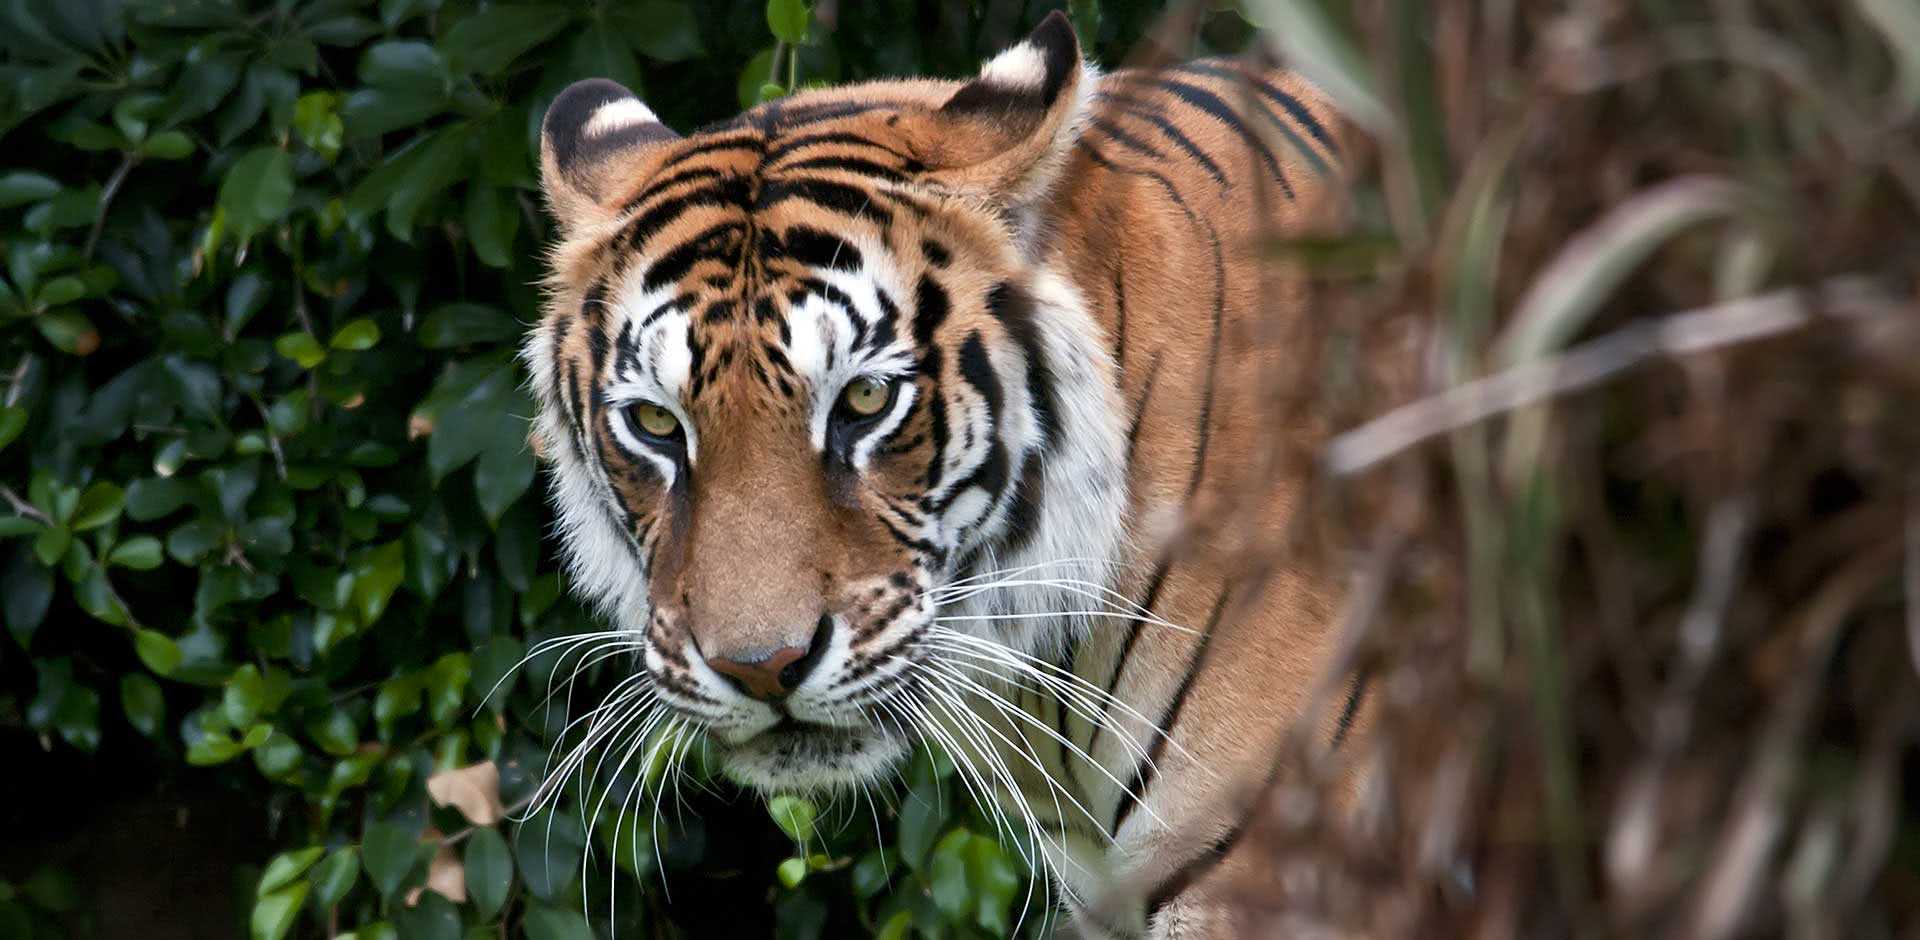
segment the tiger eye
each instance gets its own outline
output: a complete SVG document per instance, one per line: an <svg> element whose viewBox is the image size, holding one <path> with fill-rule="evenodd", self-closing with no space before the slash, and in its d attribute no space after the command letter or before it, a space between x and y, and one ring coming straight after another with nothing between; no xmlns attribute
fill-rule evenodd
<svg viewBox="0 0 1920 940"><path fill-rule="evenodd" d="M669 411L652 403L641 403L634 406L633 414L642 430L655 437L664 438L672 437L679 429L679 419Z"/></svg>
<svg viewBox="0 0 1920 940"><path fill-rule="evenodd" d="M849 384L843 392L842 401L848 411L857 417L872 417L880 413L887 405L891 396L891 387L888 383L872 378L860 378Z"/></svg>

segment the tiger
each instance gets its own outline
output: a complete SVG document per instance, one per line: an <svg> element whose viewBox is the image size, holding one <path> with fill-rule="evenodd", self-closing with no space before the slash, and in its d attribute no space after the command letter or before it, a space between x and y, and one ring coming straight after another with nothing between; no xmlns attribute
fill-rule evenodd
<svg viewBox="0 0 1920 940"><path fill-rule="evenodd" d="M1249 579L1243 563L1305 511L1302 462L1317 432L1308 418L1275 420L1262 394L1287 364L1270 331L1307 316L1304 277L1263 259L1263 242L1339 219L1343 124L1327 98L1298 74L1230 58L1104 73L1084 55L1068 18L1056 11L966 80L898 79L798 91L682 136L619 83L593 78L568 86L549 105L540 130L540 183L555 226L543 314L523 343L568 582L637 654L623 694L704 740L729 778L766 793L836 793L878 785L923 745L943 749L1050 877L1055 909L1080 936L1191 938L1237 935L1222 873L1241 862L1242 795L1279 774L1282 739L1298 721L1323 745L1365 733L1352 704L1307 718L1309 697L1334 653L1341 578L1332 561L1302 558Z"/></svg>

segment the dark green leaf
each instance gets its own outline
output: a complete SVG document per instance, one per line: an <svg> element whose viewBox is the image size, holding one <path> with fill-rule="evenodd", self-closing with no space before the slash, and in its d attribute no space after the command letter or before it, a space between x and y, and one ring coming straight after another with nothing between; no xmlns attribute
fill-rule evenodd
<svg viewBox="0 0 1920 940"><path fill-rule="evenodd" d="M454 24L441 41L451 70L492 74L569 26L576 8L557 4L494 4Z"/></svg>
<svg viewBox="0 0 1920 940"><path fill-rule="evenodd" d="M791 45L797 45L806 41L811 15L810 5L803 0L768 0L766 14L767 22L775 37Z"/></svg>
<svg viewBox="0 0 1920 940"><path fill-rule="evenodd" d="M353 567L354 585L349 605L361 625L370 626L379 619L392 595L404 578L405 547L403 542L393 541L371 550L362 555Z"/></svg>
<svg viewBox="0 0 1920 940"><path fill-rule="evenodd" d="M151 570L159 566L163 560L163 551L161 542L153 536L141 535L127 539L115 546L106 558L107 563L137 570Z"/></svg>
<svg viewBox="0 0 1920 940"><path fill-rule="evenodd" d="M413 834L400 826L388 823L373 823L366 828L361 845L362 862L371 882L382 897L391 899L402 885L406 884L418 861L419 845Z"/></svg>
<svg viewBox="0 0 1920 940"><path fill-rule="evenodd" d="M182 663L184 656L179 646L172 638L153 630L141 629L135 631L134 643L136 654L149 670L161 676L171 675Z"/></svg>
<svg viewBox="0 0 1920 940"><path fill-rule="evenodd" d="M249 940L280 940L290 933L311 886L306 881L299 881L273 893L262 896L256 901L249 922Z"/></svg>
<svg viewBox="0 0 1920 940"><path fill-rule="evenodd" d="M4 448L20 436L28 423L28 413L25 408L17 406L0 407L0 450Z"/></svg>
<svg viewBox="0 0 1920 940"><path fill-rule="evenodd" d="M34 299L35 304L45 309L73 303L86 295L86 284L79 277L65 276L52 279L43 284Z"/></svg>
<svg viewBox="0 0 1920 940"><path fill-rule="evenodd" d="M371 318L362 318L349 322L338 329L330 340L330 347L337 350L360 351L372 348L380 340L381 332L377 324Z"/></svg>
<svg viewBox="0 0 1920 940"><path fill-rule="evenodd" d="M468 839L464 855L465 880L469 896L482 918L490 918L503 907L512 880L513 866L511 854L504 839L499 832L491 828L478 828Z"/></svg>
<svg viewBox="0 0 1920 940"><path fill-rule="evenodd" d="M933 850L928 875L935 904L950 920L961 921L966 919L969 912L969 897L967 879L966 856L968 845L974 837L963 829L956 829L942 838Z"/></svg>
<svg viewBox="0 0 1920 940"><path fill-rule="evenodd" d="M790 890L798 887L804 880L808 872L807 861L803 858L795 857L783 860L777 867L776 872L777 880L785 887Z"/></svg>
<svg viewBox="0 0 1920 940"><path fill-rule="evenodd" d="M944 823L945 813L941 798L943 792L930 785L916 785L903 800L900 807L899 844L903 858L909 867L917 869L923 866L927 856Z"/></svg>
<svg viewBox="0 0 1920 940"><path fill-rule="evenodd" d="M281 889L307 871L324 853L324 847L314 846L308 848L279 854L271 860L262 874L256 889L256 896L261 897Z"/></svg>
<svg viewBox="0 0 1920 940"><path fill-rule="evenodd" d="M851 882L857 896L863 898L873 897L889 885L891 873L884 854L880 850L863 855L851 870Z"/></svg>
<svg viewBox="0 0 1920 940"><path fill-rule="evenodd" d="M225 295L225 332L229 335L237 335L265 305L272 290L271 282L261 272L248 270L237 274L229 285Z"/></svg>
<svg viewBox="0 0 1920 940"><path fill-rule="evenodd" d="M511 250L520 219L519 204L510 194L503 194L499 188L485 185L470 186L466 204L465 221L467 233L477 257L484 263L496 268L507 268L512 260Z"/></svg>
<svg viewBox="0 0 1920 940"><path fill-rule="evenodd" d="M472 672L469 655L456 652L443 655L425 674L424 690L431 718L437 724L445 724L459 713Z"/></svg>
<svg viewBox="0 0 1920 940"><path fill-rule="evenodd" d="M462 302L443 305L430 312L419 328L418 341L427 348L438 349L471 344L494 344L518 337L522 331L522 325L499 308L483 304Z"/></svg>
<svg viewBox="0 0 1920 940"><path fill-rule="evenodd" d="M100 335L88 318L76 311L69 309L61 309L45 313L33 319L33 324L50 345L65 353L81 356L91 355L100 345Z"/></svg>
<svg viewBox="0 0 1920 940"><path fill-rule="evenodd" d="M191 138L181 131L169 130L153 136L141 144L140 153L146 157L164 160L176 160L183 159L193 154L195 149Z"/></svg>
<svg viewBox="0 0 1920 940"><path fill-rule="evenodd" d="M534 459L527 444L526 426L508 415L506 420L492 421L494 435L480 455L474 477L475 494L484 513L489 521L497 523L512 505L531 486L536 468Z"/></svg>
<svg viewBox="0 0 1920 940"><path fill-rule="evenodd" d="M594 940L594 934L582 916L576 911L539 905L528 908L524 922L524 928L528 940Z"/></svg>
<svg viewBox="0 0 1920 940"><path fill-rule="evenodd" d="M450 103L443 89L437 85L431 86L403 86L359 89L348 95L339 113L339 117L347 137L357 140L375 137L400 129L417 126L446 110ZM369 176L362 186L371 184L375 177Z"/></svg>
<svg viewBox="0 0 1920 940"><path fill-rule="evenodd" d="M326 711L324 716L309 721L306 727L307 732L324 751L335 756L342 757L353 753L359 742L358 731L351 716L341 709L333 708Z"/></svg>
<svg viewBox="0 0 1920 940"><path fill-rule="evenodd" d="M90 486L85 490L68 521L69 528L76 532L89 530L107 525L117 519L124 505L125 492L113 483L103 481Z"/></svg>
<svg viewBox="0 0 1920 940"><path fill-rule="evenodd" d="M152 737L157 733L165 717L164 697L158 683L143 673L130 672L122 677L119 690L123 711L130 725L144 735Z"/></svg>
<svg viewBox="0 0 1920 940"><path fill-rule="evenodd" d="M219 51L213 42L197 44L188 54L184 65L172 86L170 95L160 112L166 114L166 124L176 125L202 116L210 112L232 91L240 76L240 60L236 57Z"/></svg>
<svg viewBox="0 0 1920 940"><path fill-rule="evenodd" d="M311 369L325 361L327 354L325 349L312 334L302 332L284 334L274 342L275 351L284 357L293 360L304 369Z"/></svg>
<svg viewBox="0 0 1920 940"><path fill-rule="evenodd" d="M331 908L338 904L352 888L359 875L360 863L358 850L351 846L333 850L314 869L310 880L314 887L314 901L319 908Z"/></svg>
<svg viewBox="0 0 1920 940"><path fill-rule="evenodd" d="M514 670L523 655L524 647L518 639L510 636L501 636L483 645L473 654L471 679L474 701L484 700L497 713L504 710L518 676Z"/></svg>
<svg viewBox="0 0 1920 940"><path fill-rule="evenodd" d="M221 412L222 382L220 375L212 366L176 355L165 357L162 361L163 370L172 388L176 401L190 412L210 421L215 420Z"/></svg>
<svg viewBox="0 0 1920 940"><path fill-rule="evenodd" d="M578 870L584 845L579 823L568 813L550 811L530 821L519 830L514 841L515 854L521 875L528 888L538 897L551 900L566 889Z"/></svg>
<svg viewBox="0 0 1920 940"><path fill-rule="evenodd" d="M431 890L422 894L415 905L400 910L394 917L400 940L461 940L461 923L458 911L447 899Z"/></svg>
<svg viewBox="0 0 1920 940"><path fill-rule="evenodd" d="M418 87L422 85L438 85L446 80L447 70L439 53L430 44L414 41L389 41L376 44L368 49L360 62L359 73L362 82L378 86Z"/></svg>
<svg viewBox="0 0 1920 940"><path fill-rule="evenodd" d="M135 480L128 486L125 496L125 509L128 516L136 521L147 522L166 516L189 502L193 496L194 488L184 480L154 477Z"/></svg>
<svg viewBox="0 0 1920 940"><path fill-rule="evenodd" d="M817 810L811 801L801 797L789 795L778 795L770 799L767 804L768 811L778 827L791 839L804 845L815 837L814 825Z"/></svg>
<svg viewBox="0 0 1920 940"><path fill-rule="evenodd" d="M34 635L45 618L53 593L53 573L46 567L35 563L25 551L14 551L6 567L0 571L0 610L4 615L10 633L21 648L29 648Z"/></svg>
<svg viewBox="0 0 1920 940"><path fill-rule="evenodd" d="M287 153L277 148L264 147L255 149L239 159L228 171L221 185L217 204L224 214L225 224L241 242L279 221L288 210L294 191L291 161Z"/></svg>
<svg viewBox="0 0 1920 940"><path fill-rule="evenodd" d="M693 8L686 0L643 0L637 3L624 4L610 11L609 20L621 26L617 33L630 41L649 59L666 62L684 61L700 56L705 51L700 35Z"/></svg>
<svg viewBox="0 0 1920 940"><path fill-rule="evenodd" d="M61 187L58 181L44 174L23 170L14 170L0 175L0 210L27 203L48 199L60 192Z"/></svg>

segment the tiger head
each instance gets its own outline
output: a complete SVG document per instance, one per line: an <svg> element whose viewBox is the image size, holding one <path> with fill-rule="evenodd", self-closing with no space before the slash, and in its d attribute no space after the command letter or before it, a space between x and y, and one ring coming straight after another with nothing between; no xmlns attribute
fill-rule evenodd
<svg viewBox="0 0 1920 940"><path fill-rule="evenodd" d="M543 124L542 183L561 235L552 257L548 312L526 343L571 582L638 646L654 695L713 742L731 776L764 789L820 789L868 780L908 754L914 720L897 700L922 668L968 662L956 630L1032 651L1062 627L977 618L943 630L934 619L962 594L967 573L1031 558L1104 555L1118 539L1123 481L1111 367L1088 315L1037 255L1043 205L1056 188L1094 82L1066 20L1057 13L968 82L891 81L795 94L682 138L622 86L600 79L573 84L552 103Z"/></svg>

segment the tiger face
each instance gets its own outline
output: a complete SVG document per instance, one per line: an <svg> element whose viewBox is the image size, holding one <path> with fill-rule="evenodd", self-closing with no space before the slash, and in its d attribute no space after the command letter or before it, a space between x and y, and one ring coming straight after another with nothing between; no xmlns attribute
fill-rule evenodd
<svg viewBox="0 0 1920 940"><path fill-rule="evenodd" d="M676 716L707 734L732 777L766 789L819 789L872 779L909 753L915 720L900 699L922 671L961 654L929 637L967 572L1028 557L1105 554L1117 540L1123 486L1112 372L1072 291L1035 264L1029 220L1057 174L1091 83L1067 21L1057 15L967 83L887 82L795 95L681 138L628 91L609 81L580 82L558 96L543 121L543 185L563 236L553 255L549 310L526 344L572 584L642 649L643 680ZM1034 650L1047 642L1046 625L977 618L969 624L1008 645Z"/></svg>

